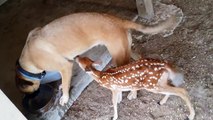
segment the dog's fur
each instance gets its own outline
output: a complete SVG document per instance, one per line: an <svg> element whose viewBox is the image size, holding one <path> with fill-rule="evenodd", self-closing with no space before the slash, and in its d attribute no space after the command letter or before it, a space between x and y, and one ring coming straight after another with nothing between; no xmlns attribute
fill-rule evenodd
<svg viewBox="0 0 213 120"><path fill-rule="evenodd" d="M69 96L70 81L71 81L73 63L71 62L75 56L81 54L96 45L105 45L110 53L112 57L115 64L119 66L128 63L130 58L131 52L131 45L132 41L130 33L129 34L128 29L134 29L134 30L149 34L153 34L158 33L166 29L171 29L174 25L175 19L176 18L172 17L165 21L157 25L147 26L142 25L128 20L124 20L117 17L106 14L92 13L76 13L57 19L43 27L36 28L29 33L27 40L20 57L19 62L22 68L32 73L39 73L45 70L50 71L54 70L59 71L62 77L62 90L63 94L60 100L60 104L63 105L68 102ZM22 87L20 87L24 85L18 85L20 90L24 92L33 92L39 88L39 81L32 81L28 79L24 79L33 83L33 85L29 85ZM21 83L26 83L24 82L18 82Z"/></svg>

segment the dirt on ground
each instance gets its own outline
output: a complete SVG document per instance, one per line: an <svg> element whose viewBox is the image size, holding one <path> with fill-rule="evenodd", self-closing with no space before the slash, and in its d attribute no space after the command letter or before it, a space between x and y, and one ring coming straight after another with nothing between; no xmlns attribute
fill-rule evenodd
<svg viewBox="0 0 213 120"><path fill-rule="evenodd" d="M156 0L166 4L172 4L182 9L184 15L182 21L174 31L172 35L165 37L161 35L147 35L133 31L133 50L145 57L164 59L169 61L179 67L184 74L185 78L185 82L181 87L185 88L188 92L196 113L195 120L213 120L213 35L213 0L195 0L191 1L177 0ZM0 7L0 20L1 60L1 73L2 81L0 81L0 87L19 108L20 109L21 98L19 92L15 89L14 76L14 65L16 60L19 56L24 45L28 32L38 26L42 26L57 18L71 13L82 12L103 12L113 14L131 20L137 13L135 0L108 0L106 1L90 0L18 0L16 1L9 1ZM151 93L144 90L138 92L138 98L130 101L126 98L128 93L129 92L124 92L122 102L118 106L118 120L182 120L186 118L189 113L188 109L182 99L172 95L164 105L158 105L158 102L165 96L158 94ZM113 109L111 99L111 91L98 85L94 80L83 92L64 117L63 120L110 120L113 115ZM8 80L4 82L3 80Z"/></svg>

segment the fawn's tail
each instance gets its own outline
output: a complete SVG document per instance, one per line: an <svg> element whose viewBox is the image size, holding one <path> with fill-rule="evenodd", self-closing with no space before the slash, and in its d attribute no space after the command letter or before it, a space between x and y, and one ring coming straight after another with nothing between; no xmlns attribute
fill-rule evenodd
<svg viewBox="0 0 213 120"><path fill-rule="evenodd" d="M169 75L169 79L172 85L177 86L175 87L179 86L184 83L184 75L182 73L174 71L173 69L169 68L167 68Z"/></svg>

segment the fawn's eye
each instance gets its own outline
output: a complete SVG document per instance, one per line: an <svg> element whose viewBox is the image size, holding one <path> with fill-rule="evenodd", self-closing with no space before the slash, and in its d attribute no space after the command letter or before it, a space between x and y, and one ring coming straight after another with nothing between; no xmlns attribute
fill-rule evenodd
<svg viewBox="0 0 213 120"><path fill-rule="evenodd" d="M90 67L86 66L85 69L85 71L90 71L91 70Z"/></svg>

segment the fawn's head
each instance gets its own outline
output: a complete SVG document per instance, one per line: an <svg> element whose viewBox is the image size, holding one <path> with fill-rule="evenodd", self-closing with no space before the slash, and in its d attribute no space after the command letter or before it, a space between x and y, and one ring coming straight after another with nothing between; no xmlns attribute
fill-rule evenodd
<svg viewBox="0 0 213 120"><path fill-rule="evenodd" d="M91 75L96 79L99 79L101 74L101 71L97 70L96 70L95 66L97 66L101 64L101 62L97 61L99 62L94 62L94 61L86 57L82 57L78 56L74 59L76 59L76 61L83 70L87 73Z"/></svg>
<svg viewBox="0 0 213 120"><path fill-rule="evenodd" d="M82 57L78 56L74 59L76 59L76 61L82 69L86 71L90 71L90 69L92 66L94 62L95 61L93 61L90 59L86 57Z"/></svg>
<svg viewBox="0 0 213 120"><path fill-rule="evenodd" d="M87 57L85 57L77 56L75 59L76 61L82 69L86 71L86 72L91 71L91 68L95 68L95 67L100 65L101 63L102 65L101 61L94 61Z"/></svg>

